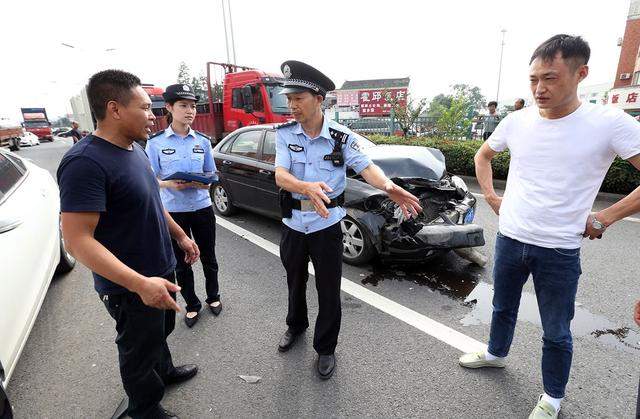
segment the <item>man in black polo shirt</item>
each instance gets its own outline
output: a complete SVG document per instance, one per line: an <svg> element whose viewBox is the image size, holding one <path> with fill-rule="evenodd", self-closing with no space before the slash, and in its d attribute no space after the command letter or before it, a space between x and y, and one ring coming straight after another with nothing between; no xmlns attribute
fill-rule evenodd
<svg viewBox="0 0 640 419"><path fill-rule="evenodd" d="M92 110L98 122L97 130L69 150L62 159L57 174L60 189L63 233L68 250L93 272L95 288L116 324L120 371L124 388L129 398L128 414L133 418L163 418L175 416L160 406L166 384L177 383L193 377L198 370L194 364L174 368L166 339L175 325L175 312L180 310L175 300L175 293L180 288L174 284L175 259L171 242L172 236L185 253L185 260L192 264L199 256L198 247L162 208L158 183L143 149L134 143L134 139L147 137L155 118L150 109L151 101L135 75L116 70L107 70L93 75L88 83L87 92Z"/></svg>

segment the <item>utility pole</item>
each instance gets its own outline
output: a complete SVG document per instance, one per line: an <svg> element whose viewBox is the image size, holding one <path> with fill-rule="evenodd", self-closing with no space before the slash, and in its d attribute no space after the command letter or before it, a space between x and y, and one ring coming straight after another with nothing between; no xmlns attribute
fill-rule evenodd
<svg viewBox="0 0 640 419"><path fill-rule="evenodd" d="M503 57L503 53L505 42L505 37L506 29L502 29L501 31L502 33L502 37L500 53L499 69L498 78L497 90L496 97L496 102L499 102L499 94L500 90L501 76Z"/></svg>
<svg viewBox="0 0 640 419"><path fill-rule="evenodd" d="M225 43L227 59L227 62L230 62L229 47L228 37L227 32L226 15L225 6L225 0L221 0L222 5L223 23L225 38Z"/></svg>
<svg viewBox="0 0 640 419"><path fill-rule="evenodd" d="M236 59L235 43L234 36L232 19L231 4L231 0L227 0L228 2L229 23L230 23L231 44L232 48L233 64L235 65L237 64Z"/></svg>

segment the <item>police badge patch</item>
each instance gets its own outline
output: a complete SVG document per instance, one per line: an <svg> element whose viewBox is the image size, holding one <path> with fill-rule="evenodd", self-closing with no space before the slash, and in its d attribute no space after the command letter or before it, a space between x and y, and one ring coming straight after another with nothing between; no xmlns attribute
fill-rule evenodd
<svg viewBox="0 0 640 419"><path fill-rule="evenodd" d="M301 146L297 144L288 144L288 147L291 151L296 152L300 152L304 150L304 147Z"/></svg>
<svg viewBox="0 0 640 419"><path fill-rule="evenodd" d="M351 143L350 146L352 149L359 152L362 151L362 147L360 145L357 140L354 139Z"/></svg>
<svg viewBox="0 0 640 419"><path fill-rule="evenodd" d="M330 135L333 139L338 141L342 143L342 144L346 144L347 140L348 140L349 136L348 134L330 127L329 130Z"/></svg>

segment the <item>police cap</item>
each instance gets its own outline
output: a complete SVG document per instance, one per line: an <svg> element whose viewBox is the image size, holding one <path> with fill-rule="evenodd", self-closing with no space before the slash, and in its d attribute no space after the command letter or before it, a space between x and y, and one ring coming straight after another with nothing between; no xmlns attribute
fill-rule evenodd
<svg viewBox="0 0 640 419"><path fill-rule="evenodd" d="M328 77L318 70L308 64L298 61L291 60L283 62L281 67L285 80L283 84L283 88L280 94L297 93L307 91L325 97L327 92L335 90L335 85Z"/></svg>
<svg viewBox="0 0 640 419"><path fill-rule="evenodd" d="M166 102L174 102L180 100L188 100L199 101L199 96L195 95L192 88L188 85L184 84L172 84L174 85L167 86L164 93L163 92L163 97Z"/></svg>

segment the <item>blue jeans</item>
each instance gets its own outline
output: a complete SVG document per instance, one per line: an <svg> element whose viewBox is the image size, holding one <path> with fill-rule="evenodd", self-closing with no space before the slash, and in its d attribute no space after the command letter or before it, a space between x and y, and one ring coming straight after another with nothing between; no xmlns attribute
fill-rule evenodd
<svg viewBox="0 0 640 419"><path fill-rule="evenodd" d="M570 323L574 316L575 298L581 269L580 264L580 249L561 249L545 248L520 242L498 233L495 250L493 311L488 352L494 356L503 357L507 356L513 338L523 286L531 273L533 281L543 328L543 341L542 370L544 390L549 396L556 398L564 397L572 360L572 340Z"/></svg>

